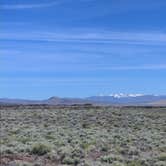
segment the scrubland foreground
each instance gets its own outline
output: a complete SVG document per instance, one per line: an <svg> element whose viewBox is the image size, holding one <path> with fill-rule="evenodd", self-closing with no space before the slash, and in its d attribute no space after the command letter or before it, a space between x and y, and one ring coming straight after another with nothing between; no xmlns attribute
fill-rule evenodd
<svg viewBox="0 0 166 166"><path fill-rule="evenodd" d="M48 109L44 108L36 109L30 109L26 108L22 109L6 109L4 108L0 110L0 135L0 160L1 166L62 166L60 165L90 166L166 166L166 108L152 108L134 107L129 108L125 107L119 108L108 107L94 108L80 108L76 109L68 107L69 108L56 108Z"/></svg>

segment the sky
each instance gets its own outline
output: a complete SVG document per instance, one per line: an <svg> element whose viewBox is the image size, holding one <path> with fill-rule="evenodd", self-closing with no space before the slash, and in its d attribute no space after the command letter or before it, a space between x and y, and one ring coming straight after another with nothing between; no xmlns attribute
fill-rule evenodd
<svg viewBox="0 0 166 166"><path fill-rule="evenodd" d="M52 96L67 97L84 97L102 94L121 93L162 94L166 94L166 18L166 0L66 0L30 0L26 1L18 0L0 0L0 98L46 99Z"/></svg>

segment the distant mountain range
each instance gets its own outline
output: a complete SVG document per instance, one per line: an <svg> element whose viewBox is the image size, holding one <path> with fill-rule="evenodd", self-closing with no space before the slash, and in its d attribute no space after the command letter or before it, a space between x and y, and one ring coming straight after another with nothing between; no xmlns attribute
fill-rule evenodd
<svg viewBox="0 0 166 166"><path fill-rule="evenodd" d="M166 105L166 95L149 95L133 94L127 94L129 95L121 94L113 94L115 95L103 96L97 96L89 97L88 99L91 101L100 103L104 104L121 105L160 105L161 102L161 105Z"/></svg>
<svg viewBox="0 0 166 166"><path fill-rule="evenodd" d="M0 101L0 105L30 105L37 104L56 105L65 105L82 104L86 104L105 105L143 105L162 106L166 106L166 95L152 95L134 94L125 94L121 93L119 94L103 95L97 96L93 96L85 98L66 98L52 97L48 99L44 100L29 100L17 99L13 99L1 98Z"/></svg>

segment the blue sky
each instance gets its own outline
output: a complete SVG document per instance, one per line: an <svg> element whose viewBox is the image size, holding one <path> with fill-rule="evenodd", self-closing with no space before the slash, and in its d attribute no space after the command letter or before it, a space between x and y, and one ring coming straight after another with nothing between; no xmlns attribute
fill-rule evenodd
<svg viewBox="0 0 166 166"><path fill-rule="evenodd" d="M1 20L0 25L0 97L42 99L52 96L69 97L82 97L101 94L121 93L166 94L166 24L165 20L166 14L166 0L73 0L30 0L26 1L18 0L0 0L0 16Z"/></svg>

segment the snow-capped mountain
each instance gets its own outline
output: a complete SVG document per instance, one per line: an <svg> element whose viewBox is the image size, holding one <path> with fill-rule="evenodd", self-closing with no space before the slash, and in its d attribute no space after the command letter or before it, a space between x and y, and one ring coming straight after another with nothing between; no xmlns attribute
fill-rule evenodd
<svg viewBox="0 0 166 166"><path fill-rule="evenodd" d="M146 105L154 103L152 102L162 101L160 100L164 101L166 100L166 96L162 95L152 95L136 94L131 94L117 93L119 94L102 95L97 96L93 96L88 98L90 102L91 101L105 104L113 104L117 105L115 104L124 105Z"/></svg>
<svg viewBox="0 0 166 166"><path fill-rule="evenodd" d="M135 97L144 96L144 94L126 94L122 93L118 93L116 94L112 94L108 95L111 96L115 98L120 98L131 97Z"/></svg>

